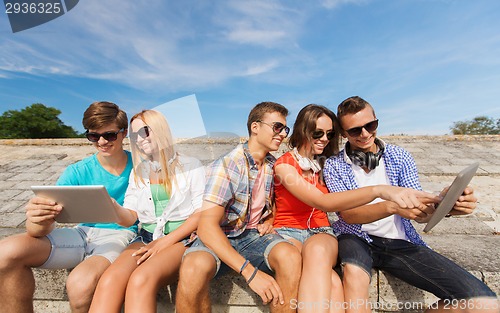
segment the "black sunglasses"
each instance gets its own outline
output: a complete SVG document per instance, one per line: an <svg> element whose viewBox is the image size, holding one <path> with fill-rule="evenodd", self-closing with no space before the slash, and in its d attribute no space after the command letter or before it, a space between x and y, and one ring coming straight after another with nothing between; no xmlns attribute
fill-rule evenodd
<svg viewBox="0 0 500 313"><path fill-rule="evenodd" d="M119 131L115 132L108 132L102 133L90 132L86 129L85 135L87 139L91 142L98 142L101 137L105 139L107 141L116 141L117 139L118 134L124 131L124 129L120 129Z"/></svg>
<svg viewBox="0 0 500 313"><path fill-rule="evenodd" d="M316 140L321 138L325 135L325 131L319 130L317 130L313 132L311 136L312 136L312 138ZM331 131L326 132L326 136L328 140L330 140L334 138L334 134L335 134L333 130Z"/></svg>
<svg viewBox="0 0 500 313"><path fill-rule="evenodd" d="M143 139L149 137L150 133L150 130L148 126L145 126L141 128L136 132L131 132L130 135L130 140L135 142L138 138L138 136L142 137Z"/></svg>
<svg viewBox="0 0 500 313"><path fill-rule="evenodd" d="M372 133L378 128L378 119L375 119L375 120L368 123L362 126L356 127L351 128L345 131L352 137L357 137L361 135L363 127L367 132Z"/></svg>
<svg viewBox="0 0 500 313"><path fill-rule="evenodd" d="M290 128L280 122L274 122L271 124L265 122L260 120L259 120L255 122L257 122L265 124L271 127L273 131L275 134L279 134L284 130L286 134L287 137L290 131Z"/></svg>

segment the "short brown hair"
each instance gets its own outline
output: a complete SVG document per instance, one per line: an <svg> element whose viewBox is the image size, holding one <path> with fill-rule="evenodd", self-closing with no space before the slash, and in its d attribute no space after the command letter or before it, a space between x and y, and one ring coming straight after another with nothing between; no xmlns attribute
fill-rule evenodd
<svg viewBox="0 0 500 313"><path fill-rule="evenodd" d="M115 104L111 102L103 101L93 102L86 110L82 121L83 126L86 130L93 129L98 129L111 124L115 122L119 129L128 129L128 118L126 113Z"/></svg>
<svg viewBox="0 0 500 313"><path fill-rule="evenodd" d="M286 117L287 117L289 113L287 108L280 104L273 102L261 102L254 107L250 112L248 118L247 124L248 134L251 135L251 127L252 123L262 120L266 113L272 113L277 112Z"/></svg>
<svg viewBox="0 0 500 313"><path fill-rule="evenodd" d="M354 114L366 108L366 107L370 107L375 117L375 113L373 107L367 101L362 98L358 96L353 96L346 99L339 104L337 110L337 116L339 120L340 121L343 116L350 114Z"/></svg>

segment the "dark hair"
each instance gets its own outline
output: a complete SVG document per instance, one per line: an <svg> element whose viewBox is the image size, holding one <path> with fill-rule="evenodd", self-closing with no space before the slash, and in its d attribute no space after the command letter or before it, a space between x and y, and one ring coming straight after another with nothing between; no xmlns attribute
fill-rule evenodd
<svg viewBox="0 0 500 313"><path fill-rule="evenodd" d="M99 101L91 104L86 110L84 114L82 122L83 126L86 130L93 129L98 129L111 124L115 122L119 129L128 129L128 121L127 114L115 104L110 102L104 101Z"/></svg>
<svg viewBox="0 0 500 313"><path fill-rule="evenodd" d="M340 132L338 121L335 115L331 110L324 106L315 104L309 104L300 110L293 126L293 132L289 140L290 149L295 147L298 149L307 143L312 141L311 135L316 129L316 123L319 118L324 115L328 116L332 121L334 136L326 146L321 155L317 156L319 162L322 168L323 167L325 160L330 157L337 154L339 152Z"/></svg>
<svg viewBox="0 0 500 313"><path fill-rule="evenodd" d="M366 108L366 107L370 107L375 117L375 113L373 107L367 101L362 98L358 96L353 96L346 99L339 104L337 110L337 116L340 121L343 116L350 114L354 114Z"/></svg>
<svg viewBox="0 0 500 313"><path fill-rule="evenodd" d="M287 117L289 113L287 108L280 104L273 102L261 102L255 106L250 112L248 117L247 124L248 134L251 135L251 127L252 123L263 119L264 115L267 113L272 113L277 112L286 117Z"/></svg>

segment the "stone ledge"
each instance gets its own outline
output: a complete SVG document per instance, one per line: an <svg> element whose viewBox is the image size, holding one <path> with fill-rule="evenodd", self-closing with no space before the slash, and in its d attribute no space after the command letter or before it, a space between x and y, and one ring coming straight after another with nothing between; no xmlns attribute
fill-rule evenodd
<svg viewBox="0 0 500 313"><path fill-rule="evenodd" d="M438 298L431 294L410 285L388 274L372 270L372 283L370 287L370 294L369 305L377 312L418 312L420 308L425 308L436 302ZM241 277L235 274L229 274L211 282L210 293L214 313L223 312L245 313L250 312L269 312L269 308L263 305L260 298L249 288ZM34 303L35 313L58 312L65 313L70 312L69 305L64 288L64 284L68 271L64 270L44 270L36 269L35 274L37 286ZM175 291L166 286L158 293L158 312L174 312ZM500 273L471 271L471 273L483 281L498 294L500 290ZM289 304L297 306L296 301Z"/></svg>

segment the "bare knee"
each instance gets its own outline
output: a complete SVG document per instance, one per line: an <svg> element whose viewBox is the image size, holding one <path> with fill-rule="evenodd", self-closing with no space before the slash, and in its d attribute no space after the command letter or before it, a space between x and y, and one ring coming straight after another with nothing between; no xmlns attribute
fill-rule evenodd
<svg viewBox="0 0 500 313"><path fill-rule="evenodd" d="M300 253L296 247L288 243L283 242L276 245L270 252L268 261L272 268L276 273L281 275L283 274L300 277L302 264L302 257Z"/></svg>
<svg viewBox="0 0 500 313"><path fill-rule="evenodd" d="M0 240L0 251L3 251L0 255L0 271L9 271L15 268L26 266L27 267L32 267L41 265L44 263L50 252L50 244L48 243L44 246L43 240L30 237L26 234L21 234L13 236Z"/></svg>
<svg viewBox="0 0 500 313"><path fill-rule="evenodd" d="M131 290L135 293L136 292L148 292L148 290L152 290L153 288L157 288L158 283L158 277L157 273L152 273L153 275L145 271L141 271L138 267L131 275L128 281L127 290Z"/></svg>
<svg viewBox="0 0 500 313"><path fill-rule="evenodd" d="M15 237L10 237L4 239L0 241L0 250L2 253L0 256L0 271L8 271L13 267L19 264L19 258L18 258L20 246L13 240L11 240Z"/></svg>
<svg viewBox="0 0 500 313"><path fill-rule="evenodd" d="M181 282L185 285L187 284L196 286L201 283L205 283L209 281L215 274L216 268L216 262L213 256L209 252L193 252L186 255L183 260L179 272L179 282Z"/></svg>
<svg viewBox="0 0 500 313"><path fill-rule="evenodd" d="M73 308L85 307L89 306L100 276L95 273L89 272L84 273L80 271L72 271L69 275L66 282L66 286L68 297Z"/></svg>
<svg viewBox="0 0 500 313"><path fill-rule="evenodd" d="M370 276L365 270L360 267L356 265L350 264L344 264L342 268L343 274L343 285L362 288L364 287L367 288L370 282Z"/></svg>
<svg viewBox="0 0 500 313"><path fill-rule="evenodd" d="M337 246L333 240L333 238L328 235L322 235L323 239L313 240L314 236L304 244L302 251L302 255L304 262L315 262L315 263L319 260L328 261L328 266L331 267L335 266L338 251Z"/></svg>

